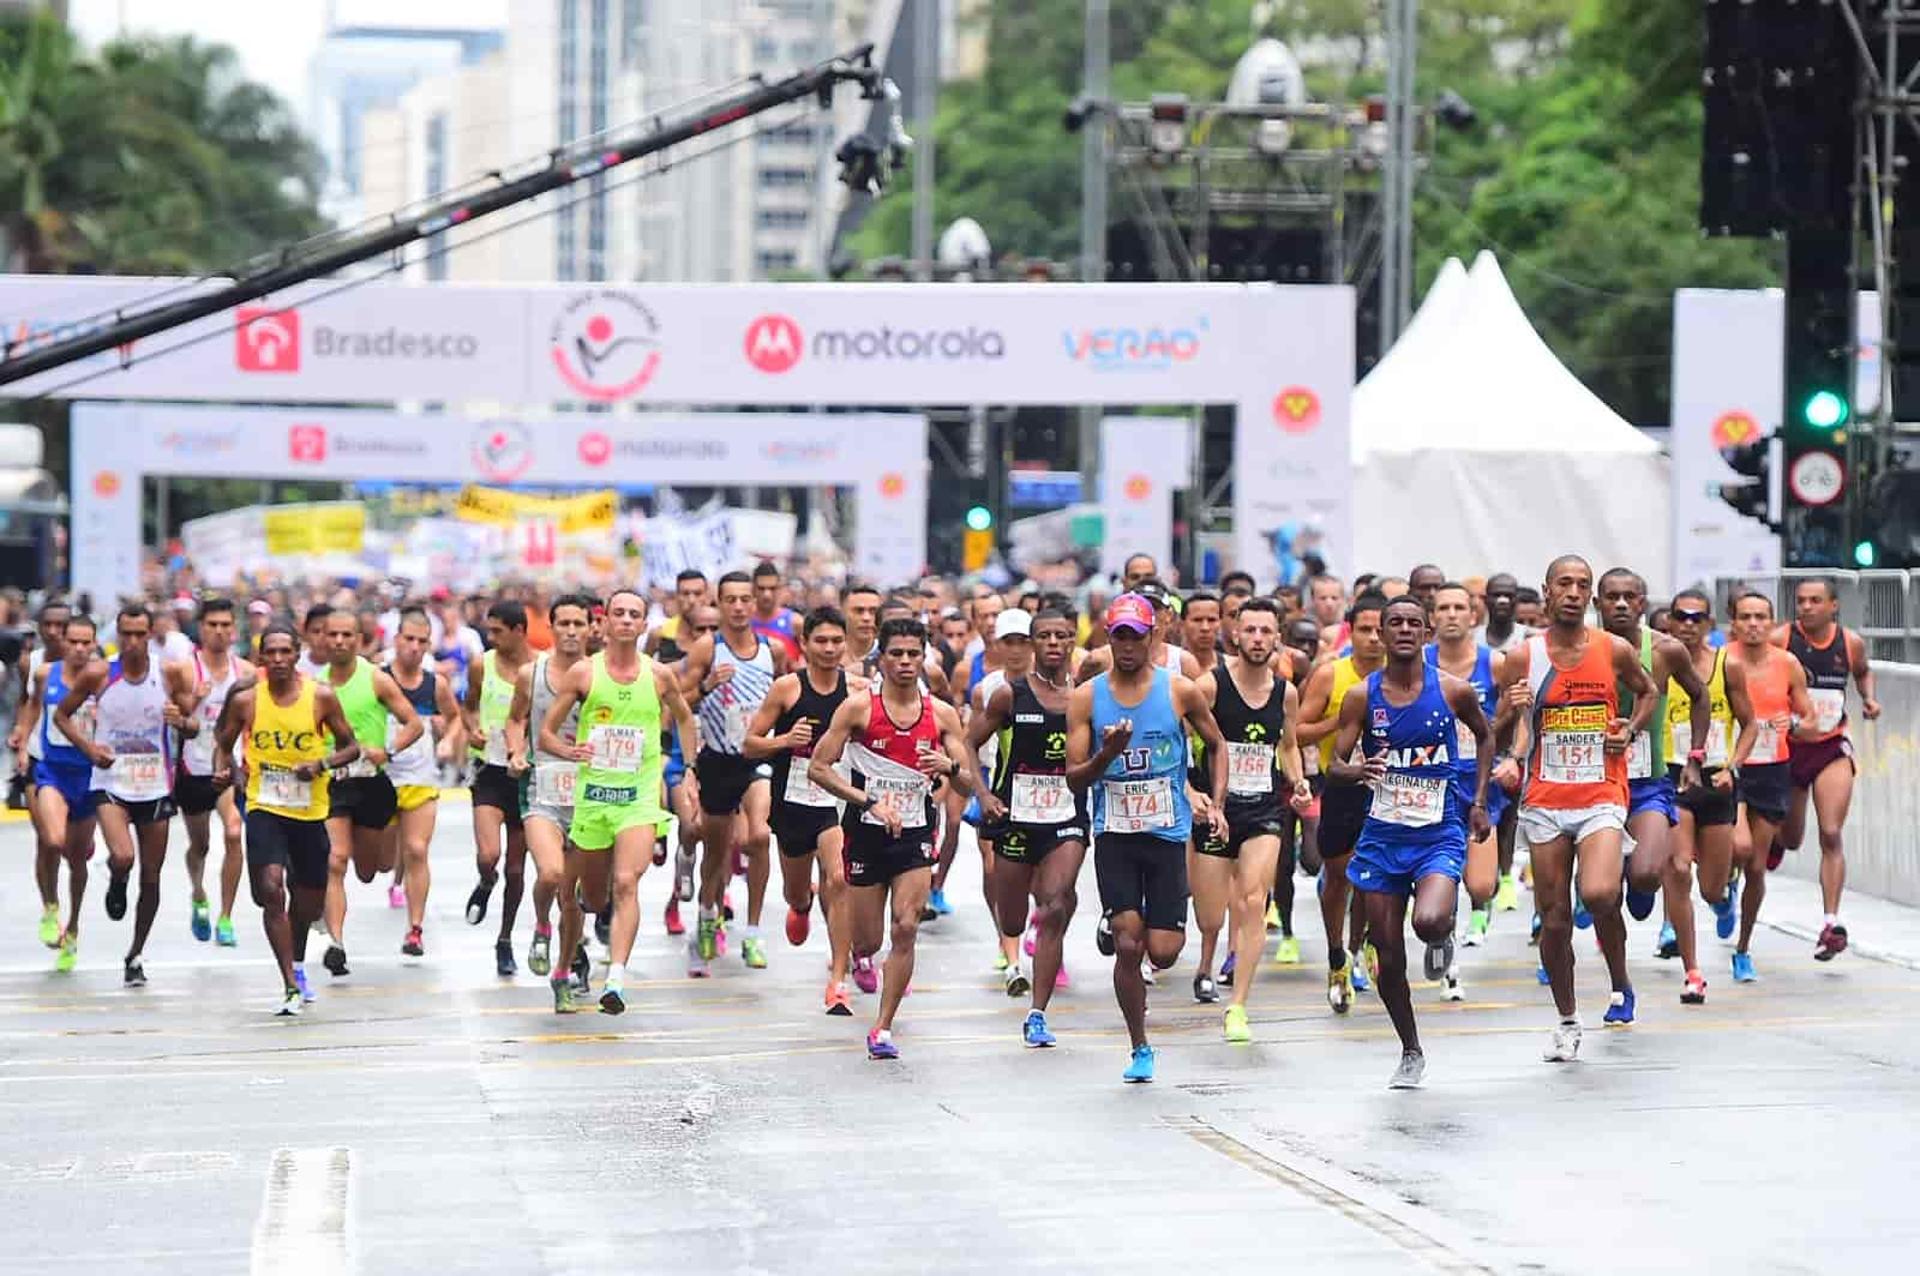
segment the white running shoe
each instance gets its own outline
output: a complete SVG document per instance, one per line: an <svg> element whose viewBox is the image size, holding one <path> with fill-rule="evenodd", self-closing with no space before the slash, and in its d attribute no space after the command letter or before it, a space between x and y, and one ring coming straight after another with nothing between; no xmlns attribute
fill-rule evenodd
<svg viewBox="0 0 1920 1276"><path fill-rule="evenodd" d="M1461 980L1456 970L1449 969L1444 973L1443 984L1443 999L1450 1002L1463 1002L1465 998L1465 991Z"/></svg>
<svg viewBox="0 0 1920 1276"><path fill-rule="evenodd" d="M1577 1060L1582 1037L1582 1026L1577 1018L1558 1022L1552 1031L1549 1047L1543 1053L1543 1060L1550 1062L1571 1062Z"/></svg>

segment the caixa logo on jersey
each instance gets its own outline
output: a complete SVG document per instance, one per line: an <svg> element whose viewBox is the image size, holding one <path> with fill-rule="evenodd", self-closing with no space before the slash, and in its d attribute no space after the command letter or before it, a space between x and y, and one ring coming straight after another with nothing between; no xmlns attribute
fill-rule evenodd
<svg viewBox="0 0 1920 1276"><path fill-rule="evenodd" d="M1062 331L1062 341L1066 356L1073 362L1098 373L1161 372L1192 361L1201 354L1210 326L1208 318L1202 315L1191 323L1137 327L1127 326L1081 327Z"/></svg>
<svg viewBox="0 0 1920 1276"><path fill-rule="evenodd" d="M625 400L643 391L658 372L663 352L661 326L651 309L629 292L607 289L590 291L568 302L555 320L550 335L550 356L563 382L581 396L599 403Z"/></svg>

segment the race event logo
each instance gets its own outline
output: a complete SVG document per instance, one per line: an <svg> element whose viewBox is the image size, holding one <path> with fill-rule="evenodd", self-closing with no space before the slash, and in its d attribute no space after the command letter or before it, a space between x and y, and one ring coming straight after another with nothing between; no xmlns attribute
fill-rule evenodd
<svg viewBox="0 0 1920 1276"><path fill-rule="evenodd" d="M830 441L766 441L761 448L763 458L773 464L781 466L792 466L814 464L836 460L838 456L838 443Z"/></svg>
<svg viewBox="0 0 1920 1276"><path fill-rule="evenodd" d="M322 425L294 425L289 428L288 440L290 461L304 463L321 463L326 460L328 451L328 439L326 427Z"/></svg>
<svg viewBox="0 0 1920 1276"><path fill-rule="evenodd" d="M1320 397L1311 388L1291 386L1283 389L1275 396L1272 406L1275 421L1286 433L1303 434L1309 432L1319 424L1322 413Z"/></svg>
<svg viewBox="0 0 1920 1276"><path fill-rule="evenodd" d="M890 472L881 476L879 483L880 494L886 499L897 499L905 493L907 484L904 476L895 472Z"/></svg>
<svg viewBox="0 0 1920 1276"><path fill-rule="evenodd" d="M1124 486L1124 491L1127 498L1134 501L1144 501L1152 492L1152 483L1150 478L1143 474L1134 474L1127 479Z"/></svg>
<svg viewBox="0 0 1920 1276"><path fill-rule="evenodd" d="M511 482L526 472L533 462L532 438L523 427L512 423L492 423L478 427L474 433L471 453L474 464L481 476L496 482Z"/></svg>
<svg viewBox="0 0 1920 1276"><path fill-rule="evenodd" d="M651 310L631 294L615 290L595 290L571 300L556 319L550 335L550 355L562 380L579 395L597 402L618 402L639 393L652 381L660 365L662 350L659 323Z"/></svg>
<svg viewBox="0 0 1920 1276"><path fill-rule="evenodd" d="M606 464L611 458L613 451L612 440L604 433L597 431L590 431L580 437L577 447L578 456L582 463L590 467L597 468Z"/></svg>
<svg viewBox="0 0 1920 1276"><path fill-rule="evenodd" d="M1203 315L1192 324L1163 327L1084 327L1062 331L1063 346L1069 359L1098 373L1129 372L1159 372L1190 362L1199 355L1210 324Z"/></svg>
<svg viewBox="0 0 1920 1276"><path fill-rule="evenodd" d="M801 359L803 351L803 338L800 328L792 319L784 315L766 314L758 317L749 326L744 337L744 350L748 362L759 371L771 375L779 375L791 370Z"/></svg>
<svg viewBox="0 0 1920 1276"><path fill-rule="evenodd" d="M92 481L92 489L98 498L110 500L116 497L121 491L122 483L118 473L108 470L104 470L96 473Z"/></svg>
<svg viewBox="0 0 1920 1276"><path fill-rule="evenodd" d="M157 441L170 454L180 458L213 456L234 450L237 446L239 430L222 431L194 430L173 430Z"/></svg>
<svg viewBox="0 0 1920 1276"><path fill-rule="evenodd" d="M236 367L243 372L292 373L300 371L300 316L295 310L266 307L240 307L235 311Z"/></svg>
<svg viewBox="0 0 1920 1276"><path fill-rule="evenodd" d="M1723 450L1750 442L1761 436L1761 430L1755 419L1747 412L1740 410L1732 410L1721 415L1711 424L1711 445L1717 450Z"/></svg>

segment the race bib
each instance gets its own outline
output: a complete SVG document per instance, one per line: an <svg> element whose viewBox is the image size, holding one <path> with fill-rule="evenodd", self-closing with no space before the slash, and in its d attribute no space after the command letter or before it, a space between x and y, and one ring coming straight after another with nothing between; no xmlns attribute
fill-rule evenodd
<svg viewBox="0 0 1920 1276"><path fill-rule="evenodd" d="M332 772L334 779L352 779L369 778L379 773L379 768L372 762L363 756Z"/></svg>
<svg viewBox="0 0 1920 1276"><path fill-rule="evenodd" d="M1317 747L1309 746L1302 749L1303 769L1303 774L1307 776L1314 776L1320 774L1319 751Z"/></svg>
<svg viewBox="0 0 1920 1276"><path fill-rule="evenodd" d="M1043 825L1057 825L1071 818L1075 811L1075 802L1064 775L1050 774L1030 774L1015 772L1011 778L1009 817L1015 823Z"/></svg>
<svg viewBox="0 0 1920 1276"><path fill-rule="evenodd" d="M1710 725L1705 748L1705 764L1711 766L1725 766L1730 758L1730 745L1728 724L1714 720ZM1684 750L1677 756L1684 760L1686 751ZM1690 739L1690 722L1687 726L1687 734Z"/></svg>
<svg viewBox="0 0 1920 1276"><path fill-rule="evenodd" d="M312 805L312 781L299 778L292 770L267 766L260 771L259 794L261 804L286 809L305 809Z"/></svg>
<svg viewBox="0 0 1920 1276"><path fill-rule="evenodd" d="M863 822L874 825L885 825L885 811L897 812L903 830L927 827L927 797L930 792L929 782L923 777L868 776L865 782L865 792L877 801L876 807L862 814Z"/></svg>
<svg viewBox="0 0 1920 1276"><path fill-rule="evenodd" d="M1669 758L1676 762L1683 762L1691 749L1691 722L1687 719L1671 722L1669 734Z"/></svg>
<svg viewBox="0 0 1920 1276"><path fill-rule="evenodd" d="M1273 793L1274 750L1270 744L1228 741L1228 793L1238 796L1255 796Z"/></svg>
<svg viewBox="0 0 1920 1276"><path fill-rule="evenodd" d="M1540 750L1539 777L1544 783L1591 784L1605 782L1605 734L1609 712L1605 705L1580 705L1576 706L1550 706L1543 711Z"/></svg>
<svg viewBox="0 0 1920 1276"><path fill-rule="evenodd" d="M807 774L807 759L796 757L790 761L783 797L789 805L820 809L833 807L837 804L834 796L813 782Z"/></svg>
<svg viewBox="0 0 1920 1276"><path fill-rule="evenodd" d="M1456 761L1473 761L1477 759L1477 738L1467 724L1456 719L1456 742L1455 757Z"/></svg>
<svg viewBox="0 0 1920 1276"><path fill-rule="evenodd" d="M1781 739L1779 731L1772 722L1763 720L1756 723L1754 743L1748 758L1764 763L1778 760L1781 750Z"/></svg>
<svg viewBox="0 0 1920 1276"><path fill-rule="evenodd" d="M1653 779L1651 739L1650 733L1642 730L1633 737L1630 746L1628 764L1628 779Z"/></svg>
<svg viewBox="0 0 1920 1276"><path fill-rule="evenodd" d="M748 715L745 708L731 692L729 687L727 701L725 706L723 720L726 741L737 751L746 734L748 723Z"/></svg>
<svg viewBox="0 0 1920 1276"><path fill-rule="evenodd" d="M505 767L509 760L509 747L504 727L497 727L488 733L487 741L483 757L486 765Z"/></svg>
<svg viewBox="0 0 1920 1276"><path fill-rule="evenodd" d="M1809 688L1809 696L1815 710L1815 723L1818 730L1824 733L1833 731L1839 724L1845 709L1845 691L1822 688Z"/></svg>
<svg viewBox="0 0 1920 1276"><path fill-rule="evenodd" d="M535 767L532 791L534 805L550 808L565 809L574 806L578 769L577 764L562 762L540 762Z"/></svg>
<svg viewBox="0 0 1920 1276"><path fill-rule="evenodd" d="M1160 776L1138 780L1110 780L1104 782L1104 828L1108 833L1137 833L1170 827L1175 823L1172 784L1168 777Z"/></svg>
<svg viewBox="0 0 1920 1276"><path fill-rule="evenodd" d="M1449 780L1445 778L1430 778L1387 772L1375 787L1370 810L1371 817L1395 825L1418 828L1432 826L1440 821L1445 811L1445 794Z"/></svg>
<svg viewBox="0 0 1920 1276"><path fill-rule="evenodd" d="M645 755L645 732L641 727L618 725L595 725L588 740L592 754L590 765L597 770L619 772L638 772Z"/></svg>
<svg viewBox="0 0 1920 1276"><path fill-rule="evenodd" d="M164 795L167 790L164 755L156 753L131 753L116 756L109 771L109 789L119 795L138 798L148 795Z"/></svg>

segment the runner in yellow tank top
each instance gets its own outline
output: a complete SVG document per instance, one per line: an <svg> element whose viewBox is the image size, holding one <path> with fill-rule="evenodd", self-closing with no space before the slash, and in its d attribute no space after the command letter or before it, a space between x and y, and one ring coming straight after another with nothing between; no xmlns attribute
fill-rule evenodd
<svg viewBox="0 0 1920 1276"><path fill-rule="evenodd" d="M299 644L290 626L273 625L260 638L258 657L263 679L237 686L229 697L218 726L213 779L218 788L232 783L232 747L245 740L248 796L244 835L252 895L262 911L263 928L282 976L283 992L277 1014L299 1015L303 1001L311 1000L304 972L305 945L313 922L321 915L328 882L329 845L325 825L329 809L329 771L357 760L361 751L333 690L295 671Z"/></svg>

